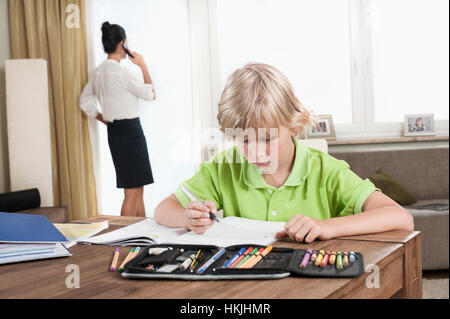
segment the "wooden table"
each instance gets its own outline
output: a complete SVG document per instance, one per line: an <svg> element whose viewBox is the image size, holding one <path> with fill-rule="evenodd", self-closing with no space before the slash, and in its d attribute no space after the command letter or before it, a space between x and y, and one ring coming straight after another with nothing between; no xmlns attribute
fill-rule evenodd
<svg viewBox="0 0 450 319"><path fill-rule="evenodd" d="M396 231L378 234L340 238L327 241L317 241L312 244L304 244L282 241L275 242L273 246L282 247L307 248L319 249L325 247L330 250L353 251L361 252L364 256L366 271L375 264L379 270L379 288L368 288L366 284L374 275L373 270L355 278L306 278L290 277L273 280L230 280L208 281L156 280L134 280L124 279L118 272L108 272L114 249L108 246L90 245L77 245L70 248L73 257L34 261L4 265L0 265L0 298L165 298L198 298L207 299L250 298L254 299L305 298L422 298L421 233ZM86 220L92 222L108 220L110 224L108 232L143 219L136 217L122 217L101 215ZM66 272L67 266L73 264L78 265L80 272L80 288L67 288L66 280L73 272ZM131 249L121 248L121 259Z"/></svg>

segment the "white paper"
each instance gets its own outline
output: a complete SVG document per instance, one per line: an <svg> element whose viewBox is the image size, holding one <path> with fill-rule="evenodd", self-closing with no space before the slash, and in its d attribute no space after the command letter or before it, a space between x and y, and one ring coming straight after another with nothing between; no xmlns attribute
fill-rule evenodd
<svg viewBox="0 0 450 319"><path fill-rule="evenodd" d="M284 228L285 222L270 222L230 216L220 220L220 222L215 222L207 231L202 234L198 234L194 232L190 232L183 235L170 242L171 243L184 244L196 244L213 245L221 247L243 244L251 244L268 245L276 241L276 233L280 231Z"/></svg>
<svg viewBox="0 0 450 319"><path fill-rule="evenodd" d="M213 245L221 247L242 244L250 244L269 245L277 240L275 235L284 228L285 222L270 222L230 216L220 220L220 222L215 222L204 234L197 234L184 228L171 228L158 224L152 217L145 220L102 235L97 236L78 242L85 243L118 246L142 246L165 243L180 244L196 244Z"/></svg>

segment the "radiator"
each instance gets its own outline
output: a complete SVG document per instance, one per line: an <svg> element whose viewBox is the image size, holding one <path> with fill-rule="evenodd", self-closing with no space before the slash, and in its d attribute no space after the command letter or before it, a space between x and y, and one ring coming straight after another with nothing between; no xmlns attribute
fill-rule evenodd
<svg viewBox="0 0 450 319"><path fill-rule="evenodd" d="M33 188L38 188L41 198L41 206L53 206L53 191L49 108L47 66L46 60L41 59L5 60L6 103L6 110L9 162L11 191L15 191Z"/></svg>

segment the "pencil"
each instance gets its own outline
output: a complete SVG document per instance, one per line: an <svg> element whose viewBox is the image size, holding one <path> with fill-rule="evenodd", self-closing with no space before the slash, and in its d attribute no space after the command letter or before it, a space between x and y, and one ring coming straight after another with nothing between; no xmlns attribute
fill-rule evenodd
<svg viewBox="0 0 450 319"><path fill-rule="evenodd" d="M273 247L271 246L267 246L262 253L257 256L251 263L251 264L246 265L248 266L246 267L251 268L255 265L264 257L271 251Z"/></svg>
<svg viewBox="0 0 450 319"><path fill-rule="evenodd" d="M243 262L239 268L250 268L250 265L254 262L252 261L258 257L264 250L264 248L260 248L259 250L250 257L247 261Z"/></svg>
<svg viewBox="0 0 450 319"><path fill-rule="evenodd" d="M183 185L181 185L181 188L186 195L190 198L190 200L194 201L198 201L204 204L204 202L203 202L196 197ZM220 222L216 214L209 212L210 218L212 220L216 220L214 221Z"/></svg>
<svg viewBox="0 0 450 319"><path fill-rule="evenodd" d="M241 268L243 264L245 264L258 250L258 248L254 248L251 252L246 255L238 264L236 264L234 268Z"/></svg>
<svg viewBox="0 0 450 319"><path fill-rule="evenodd" d="M197 253L192 261L192 263L190 265L190 270L192 273L195 267L196 267L198 263L198 259L201 252L201 248Z"/></svg>
<svg viewBox="0 0 450 319"><path fill-rule="evenodd" d="M124 265L130 260L131 260L134 254L135 250L135 248L132 248L128 254L122 262L119 268L118 269L119 272L122 272L123 270Z"/></svg>
<svg viewBox="0 0 450 319"><path fill-rule="evenodd" d="M218 252L205 263L202 265L203 266L196 271L198 272L196 273L201 274L210 266L224 253L225 253L225 249L223 246Z"/></svg>
<svg viewBox="0 0 450 319"><path fill-rule="evenodd" d="M139 253L140 249L139 245L135 250L133 254L133 255L130 260L137 256Z"/></svg>
<svg viewBox="0 0 450 319"><path fill-rule="evenodd" d="M116 248L115 251L112 262L110 269L111 273L112 272L116 271L119 257L120 249L118 248Z"/></svg>

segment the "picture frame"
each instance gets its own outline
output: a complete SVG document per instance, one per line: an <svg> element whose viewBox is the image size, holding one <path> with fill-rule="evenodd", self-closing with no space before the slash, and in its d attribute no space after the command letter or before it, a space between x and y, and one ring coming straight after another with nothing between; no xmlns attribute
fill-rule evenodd
<svg viewBox="0 0 450 319"><path fill-rule="evenodd" d="M434 113L424 113L420 114L404 114L404 136L424 136L435 135Z"/></svg>
<svg viewBox="0 0 450 319"><path fill-rule="evenodd" d="M333 121L332 116L331 114L325 114L321 115L318 115L319 119L319 120L315 127L308 127L306 135L307 138L322 138L328 140L335 140L336 138L335 129Z"/></svg>

